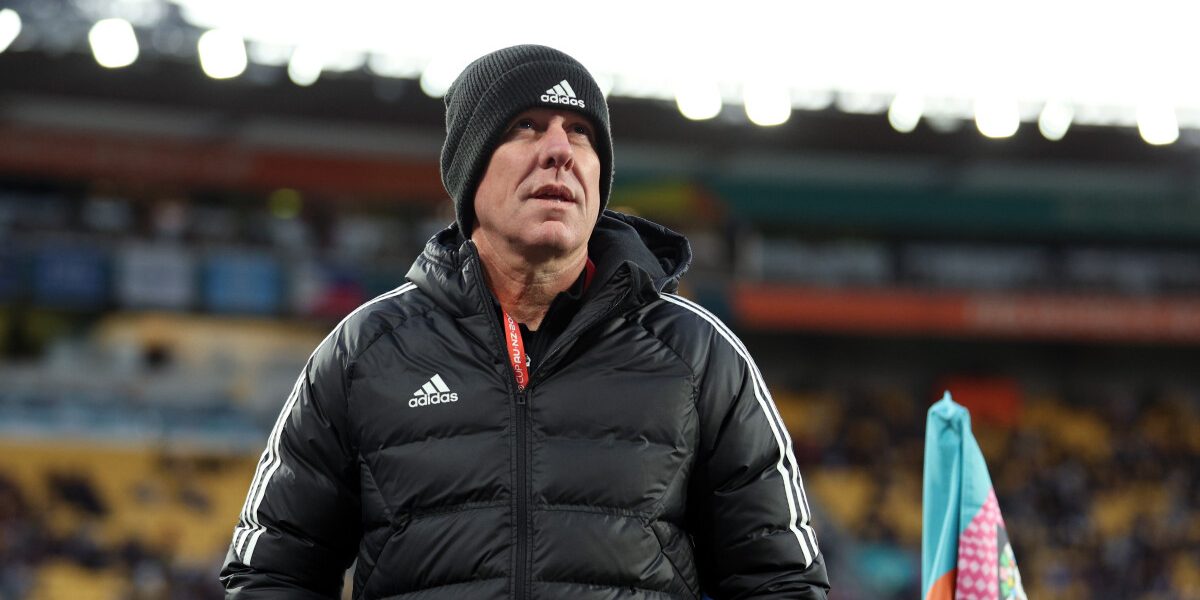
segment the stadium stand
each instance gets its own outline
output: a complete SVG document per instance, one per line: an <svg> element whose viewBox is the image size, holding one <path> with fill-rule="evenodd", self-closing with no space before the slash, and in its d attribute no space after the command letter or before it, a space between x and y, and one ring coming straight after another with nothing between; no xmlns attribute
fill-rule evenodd
<svg viewBox="0 0 1200 600"><path fill-rule="evenodd" d="M212 574L227 547L229 520L240 508L256 457L246 453L222 454L212 449L165 448L135 443L29 440L0 443L0 489L3 496L0 532L3 543L3 580L6 597L41 599L92 598L207 598L220 595Z"/></svg>
<svg viewBox="0 0 1200 600"><path fill-rule="evenodd" d="M213 577L266 432L304 359L331 323L371 294L395 284L398 265L438 223L438 213L352 208L306 197L305 211L286 217L272 215L269 195L258 213L226 212L224 203L201 198L133 199L109 189L102 197L50 182L19 180L0 188L8 226L0 279L8 283L0 316L5 363L0 364L0 480L5 484L3 593L12 598L219 598ZM905 598L918 593L923 410L947 386L976 414L977 434L989 462L1031 596L1086 599L1112 593L1131 598L1195 597L1200 569L1192 550L1200 539L1200 513L1195 512L1199 387L1188 365L1196 351L1186 342L1124 346L1120 338L1142 334L1115 328L1116 342L1056 330L1002 331L967 343L963 329L898 337L886 319L876 331L764 331L730 289L762 282L821 293L876 291L885 303L912 291L936 295L1021 290L1062 294L1100 293L1139 300L1188 299L1198 289L1186 267L1165 267L1126 286L1123 267L1104 280L1092 264L1090 280L1065 277L1072 254L1029 247L962 254L942 272L925 259L908 269L912 243L844 242L803 250L774 248L770 231L683 222L700 231L694 294L737 324L761 363L792 432L842 598ZM980 277L973 267L995 263L996 252L1058 256L1042 275ZM203 223L214 215L233 229L214 241ZM293 261L296 239L315 240L302 261ZM265 220L286 233L264 235L252 226ZM35 188L50 201L36 206L22 199ZM125 223L129 231L105 231L105 218ZM955 245L939 242L920 246L926 255ZM398 226L403 241L382 241ZM239 262L250 251L255 263Z"/></svg>
<svg viewBox="0 0 1200 600"><path fill-rule="evenodd" d="M697 257L682 290L731 324L757 359L792 435L839 600L906 600L920 596L921 477L925 410L946 389L971 410L1030 598L1169 600L1200 598L1200 206L1197 200L1195 129L1185 130L1176 145L1150 147L1099 110L1054 143L1038 136L1029 122L1006 140L981 140L965 119L925 119L909 134L896 133L881 114L843 110L849 98L831 98L829 107L798 108L792 121L772 129L752 125L731 106L708 121L686 121L661 99L610 97L618 150L611 207L652 218L687 234ZM91 16L56 14L108 3L18 1L28 30L0 52L0 600L212 599L223 597L216 575L269 428L309 353L329 328L363 301L398 285L422 243L453 217L437 175L442 106L413 80L377 77L370 69L329 74L304 88L287 80L286 66L251 64L244 77L214 82L201 75L191 46L165 58L147 45L139 62L121 71L98 68L84 42ZM201 33L168 10L155 44ZM179 2L123 2L127 10Z"/></svg>

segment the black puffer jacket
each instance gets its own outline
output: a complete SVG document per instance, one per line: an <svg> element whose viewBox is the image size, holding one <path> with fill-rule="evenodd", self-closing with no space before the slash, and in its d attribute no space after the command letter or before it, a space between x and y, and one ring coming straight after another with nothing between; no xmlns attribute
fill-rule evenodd
<svg viewBox="0 0 1200 600"><path fill-rule="evenodd" d="M491 294L482 280L478 254L452 227L433 239L409 273L410 282L354 310L319 346L297 382L268 441L221 574L232 598L335 598L355 556L354 597L416 600L698 598L702 591L715 598L825 598L828 582L786 432L758 371L744 348L723 324L695 304L672 294L691 257L685 238L646 221L606 211L594 233L588 251L598 270L581 308L532 373L527 390L518 392Z"/></svg>

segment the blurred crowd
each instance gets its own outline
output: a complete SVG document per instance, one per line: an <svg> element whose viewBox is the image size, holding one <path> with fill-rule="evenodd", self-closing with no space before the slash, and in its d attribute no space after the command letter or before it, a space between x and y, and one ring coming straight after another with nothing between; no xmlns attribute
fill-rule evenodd
<svg viewBox="0 0 1200 600"><path fill-rule="evenodd" d="M1200 512L1194 500L1200 496L1200 390L1193 387L1111 386L1026 395L1003 413L976 406L973 428L987 461L1029 597L1071 600L1110 597L1150 600L1200 598ZM0 600L71 597L72 584L106 592L95 597L154 599L220 598L215 574L255 456L216 459L202 452L171 456L146 447L126 454L42 444L7 446L0 467ZM920 595L921 478L926 403L915 390L863 384L802 391L776 390L776 401L789 424L839 599L908 599ZM148 521L140 531L131 520Z"/></svg>
<svg viewBox="0 0 1200 600"><path fill-rule="evenodd" d="M136 454L156 464L131 478L110 475L115 463L124 462L121 453L38 444L33 446L5 445L7 454L32 458L27 465L16 465L7 460L0 467L0 600L79 598L149 600L194 600L220 598L222 594L214 574L220 562L212 541L199 540L188 531L197 526L211 528L228 521L198 481L187 476L194 469L143 449ZM148 527L128 527L129 519L146 519ZM204 464L203 460L185 459L186 464ZM224 469L219 460L207 468ZM12 475L19 471L24 477L21 483Z"/></svg>

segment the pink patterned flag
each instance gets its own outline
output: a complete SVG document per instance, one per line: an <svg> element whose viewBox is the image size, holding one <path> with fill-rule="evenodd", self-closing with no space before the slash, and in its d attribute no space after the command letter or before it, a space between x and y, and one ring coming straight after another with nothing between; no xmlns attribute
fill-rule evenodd
<svg viewBox="0 0 1200 600"><path fill-rule="evenodd" d="M968 410L953 402L948 393L929 410L927 424L923 504L922 587L924 600L1027 600L1006 529L982 453L971 432Z"/></svg>

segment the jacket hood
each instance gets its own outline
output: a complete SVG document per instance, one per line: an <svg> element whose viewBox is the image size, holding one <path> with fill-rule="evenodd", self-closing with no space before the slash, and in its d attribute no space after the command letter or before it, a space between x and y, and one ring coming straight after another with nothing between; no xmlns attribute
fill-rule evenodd
<svg viewBox="0 0 1200 600"><path fill-rule="evenodd" d="M606 282L625 265L642 270L650 279L649 283L655 292L675 292L678 288L680 279L690 266L692 255L690 244L685 237L663 226L645 219L613 211L606 210L598 221L589 243L589 256L597 266L597 281Z"/></svg>
<svg viewBox="0 0 1200 600"><path fill-rule="evenodd" d="M681 278L690 265L692 254L689 242L684 236L651 221L605 209L600 217L589 241L589 256L596 266L596 273L585 299L618 298L640 305L657 297L659 293L676 291ZM483 313L488 310L491 294L487 292L478 255L473 242L464 238L455 223L431 237L406 276L441 306L461 317Z"/></svg>

